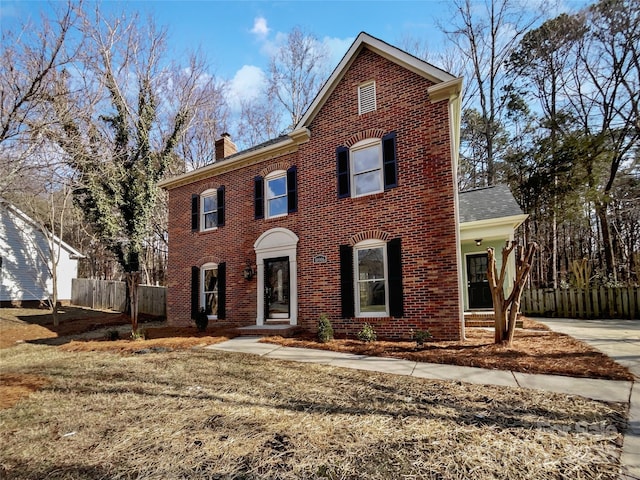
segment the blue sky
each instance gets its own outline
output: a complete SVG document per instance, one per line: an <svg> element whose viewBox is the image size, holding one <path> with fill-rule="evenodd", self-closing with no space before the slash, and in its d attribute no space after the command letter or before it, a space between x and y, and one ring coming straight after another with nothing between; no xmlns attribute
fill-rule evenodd
<svg viewBox="0 0 640 480"><path fill-rule="evenodd" d="M296 26L313 33L327 45L331 54L330 70L336 65L361 30L394 45L400 45L403 39L409 37L423 40L431 50L443 50L447 43L437 26L437 22L446 23L453 15L451 2L446 0L394 1L275 1L223 1L203 0L197 1L149 0L145 1L102 1L101 8L108 11L140 11L143 15L152 14L157 24L168 27L171 49L171 57L180 60L190 50L201 48L208 58L212 73L223 79L231 81L231 91L237 96L251 95L259 91L269 57L286 33ZM30 18L36 21L42 12L50 11L51 5L48 1L24 1L0 0L0 27L12 28ZM574 10L587 4L584 0L563 0L557 11ZM528 6L543 0L528 0ZM94 4L90 1L85 1L88 7Z"/></svg>

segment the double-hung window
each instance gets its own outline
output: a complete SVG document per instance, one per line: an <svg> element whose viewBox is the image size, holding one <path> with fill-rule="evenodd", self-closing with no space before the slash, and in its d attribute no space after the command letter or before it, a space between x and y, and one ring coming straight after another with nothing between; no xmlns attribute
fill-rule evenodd
<svg viewBox="0 0 640 480"><path fill-rule="evenodd" d="M358 197L377 193L394 188L398 185L398 173L396 153L396 135L394 131L380 138L370 138L362 140L349 147L341 146L336 149L337 181L338 198Z"/></svg>
<svg viewBox="0 0 640 480"><path fill-rule="evenodd" d="M366 140L356 143L351 149L351 157L352 183L351 189L355 197L366 195L383 191L382 164L382 153L381 142L378 138L373 140Z"/></svg>
<svg viewBox="0 0 640 480"><path fill-rule="evenodd" d="M278 170L270 173L264 177L258 176L254 178L254 218L256 219L280 217L297 211L297 169L295 165L286 170Z"/></svg>
<svg viewBox="0 0 640 480"><path fill-rule="evenodd" d="M193 231L210 231L215 229L224 225L225 219L225 187L221 186L216 189L209 189L200 194L192 194L192 203L191 222Z"/></svg>
<svg viewBox="0 0 640 480"><path fill-rule="evenodd" d="M201 196L201 220L202 230L207 230L217 228L217 191L211 191Z"/></svg>
<svg viewBox="0 0 640 480"><path fill-rule="evenodd" d="M266 214L267 218L271 218L288 214L287 199L287 179L285 171L276 171L265 177L266 197Z"/></svg>
<svg viewBox="0 0 640 480"><path fill-rule="evenodd" d="M202 267L201 272L202 277L201 282L201 297L200 306L205 309L206 314L217 318L219 298L218 297L218 269L217 265L209 264Z"/></svg>
<svg viewBox="0 0 640 480"><path fill-rule="evenodd" d="M382 316L388 316L388 283L386 243L373 241L364 241L354 247L354 266L356 289L355 287L356 300L355 304L357 317L365 316L369 317Z"/></svg>

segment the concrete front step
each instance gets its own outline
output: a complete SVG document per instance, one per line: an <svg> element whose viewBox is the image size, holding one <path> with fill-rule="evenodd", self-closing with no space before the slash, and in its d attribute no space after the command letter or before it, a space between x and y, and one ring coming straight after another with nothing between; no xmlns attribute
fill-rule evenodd
<svg viewBox="0 0 640 480"><path fill-rule="evenodd" d="M285 324L269 324L260 326L258 325L253 325L242 327L238 327L233 331L240 336L271 336L292 337L297 332L303 329L298 326L293 326L287 323Z"/></svg>

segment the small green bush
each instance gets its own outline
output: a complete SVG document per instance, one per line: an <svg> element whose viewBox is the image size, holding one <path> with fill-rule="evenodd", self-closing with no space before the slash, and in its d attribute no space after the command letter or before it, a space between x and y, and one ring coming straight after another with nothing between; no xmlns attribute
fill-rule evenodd
<svg viewBox="0 0 640 480"><path fill-rule="evenodd" d="M364 342L369 342L374 341L378 338L374 329L369 323L365 323L360 331L358 332L357 337L360 340Z"/></svg>
<svg viewBox="0 0 640 480"><path fill-rule="evenodd" d="M424 342L432 337L432 336L428 330L415 330L417 331L412 331L412 339L416 341L416 346L420 347L424 345Z"/></svg>
<svg viewBox="0 0 640 480"><path fill-rule="evenodd" d="M319 318L317 337L320 343L325 343L333 340L333 329L331 323L328 318L327 314L321 314Z"/></svg>

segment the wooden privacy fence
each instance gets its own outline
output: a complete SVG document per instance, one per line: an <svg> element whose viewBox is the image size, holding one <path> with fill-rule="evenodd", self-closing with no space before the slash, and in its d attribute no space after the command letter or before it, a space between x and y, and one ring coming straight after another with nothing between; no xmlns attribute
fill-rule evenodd
<svg viewBox="0 0 640 480"><path fill-rule="evenodd" d="M89 307L94 309L111 310L122 312L126 310L126 282L91 279L72 279L72 294L71 303L75 305ZM166 287L162 287L146 285L138 285L138 312L156 316L166 316Z"/></svg>
<svg viewBox="0 0 640 480"><path fill-rule="evenodd" d="M588 319L597 318L640 319L640 287L618 287L614 288L600 287L594 287L589 289L527 289L523 291L520 309L526 315L539 315L551 317L580 318Z"/></svg>

